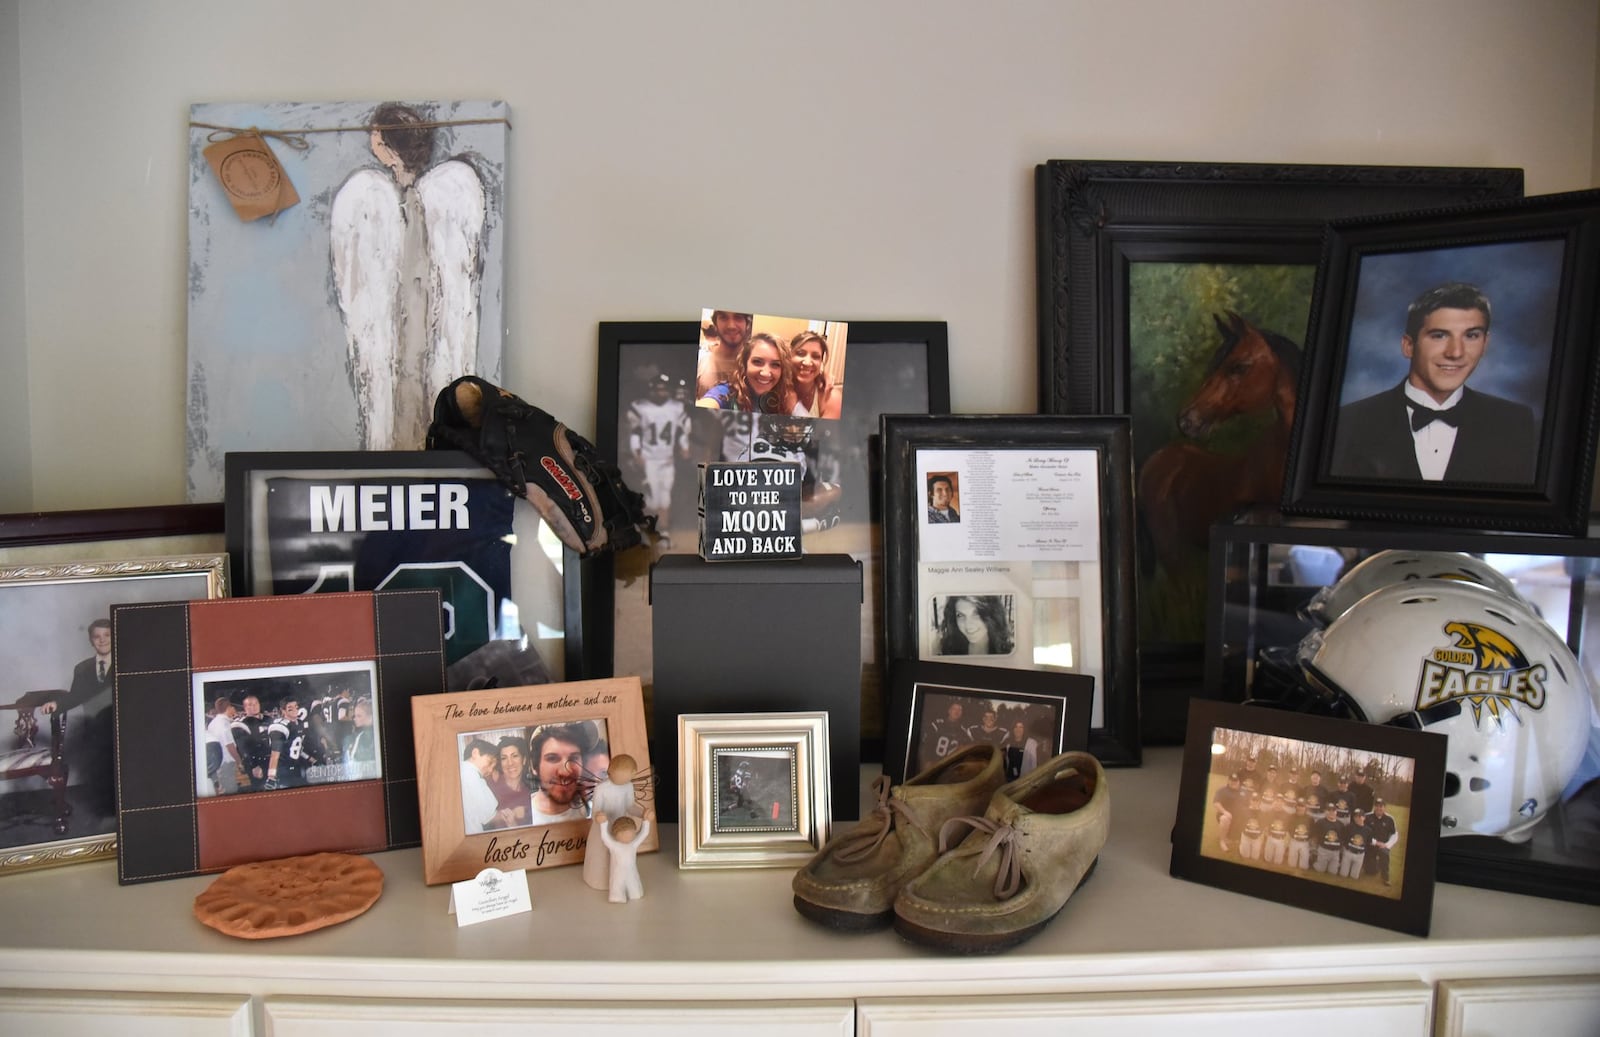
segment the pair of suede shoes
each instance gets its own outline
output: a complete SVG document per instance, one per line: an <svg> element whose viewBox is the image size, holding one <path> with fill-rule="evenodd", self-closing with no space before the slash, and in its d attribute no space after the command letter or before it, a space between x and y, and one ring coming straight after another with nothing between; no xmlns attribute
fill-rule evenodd
<svg viewBox="0 0 1600 1037"><path fill-rule="evenodd" d="M913 943L959 953L993 953L1013 947L1045 928L1092 871L1109 832L1110 800L1105 774L1095 756L1085 752L1067 752L1009 783L1003 784L1003 752L991 745L972 745L955 752L897 787L881 776L876 784L878 806L853 829L827 843L793 878L795 908L807 918L840 931L868 931L889 925Z"/></svg>

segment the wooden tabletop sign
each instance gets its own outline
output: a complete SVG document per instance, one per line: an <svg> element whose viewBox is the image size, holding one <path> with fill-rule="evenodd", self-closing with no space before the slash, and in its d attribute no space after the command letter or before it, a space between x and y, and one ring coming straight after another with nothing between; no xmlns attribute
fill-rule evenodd
<svg viewBox="0 0 1600 1037"><path fill-rule="evenodd" d="M700 465L699 512L699 554L707 561L742 561L801 558L801 467L798 463L750 462L717 462Z"/></svg>

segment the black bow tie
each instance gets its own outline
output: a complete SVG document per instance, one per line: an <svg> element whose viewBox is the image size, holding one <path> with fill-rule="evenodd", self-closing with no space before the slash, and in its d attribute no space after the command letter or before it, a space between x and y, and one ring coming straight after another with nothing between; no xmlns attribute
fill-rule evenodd
<svg viewBox="0 0 1600 1037"><path fill-rule="evenodd" d="M1455 407L1443 409L1431 409L1420 406L1413 405L1411 415L1411 426L1414 433L1435 420L1454 427L1458 426L1458 418Z"/></svg>

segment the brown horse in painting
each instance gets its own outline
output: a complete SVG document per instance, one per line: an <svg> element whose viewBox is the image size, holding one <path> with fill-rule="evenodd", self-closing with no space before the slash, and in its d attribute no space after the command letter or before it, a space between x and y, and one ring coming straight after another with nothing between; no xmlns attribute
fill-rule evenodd
<svg viewBox="0 0 1600 1037"><path fill-rule="evenodd" d="M1171 574L1206 550L1211 524L1250 504L1276 501L1281 494L1288 443L1294 417L1300 355L1300 346L1278 333L1260 330L1236 313L1229 312L1227 321L1212 315L1223 338L1206 369L1202 384L1177 414L1176 425L1184 437L1157 450L1143 463L1138 476L1140 507L1156 560ZM1276 421L1242 453L1231 454L1212 450L1198 442L1225 418L1276 410Z"/></svg>

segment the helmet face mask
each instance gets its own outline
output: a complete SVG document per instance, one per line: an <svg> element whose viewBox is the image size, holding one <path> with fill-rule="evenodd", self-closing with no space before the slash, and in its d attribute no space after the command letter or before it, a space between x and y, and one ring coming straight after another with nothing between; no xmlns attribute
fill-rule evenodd
<svg viewBox="0 0 1600 1037"><path fill-rule="evenodd" d="M1543 815L1554 806L1582 760L1591 727L1591 698L1582 672L1563 641L1542 621L1519 603L1480 586L1453 579L1425 579L1392 585L1366 595L1324 630L1307 637L1301 646L1302 682L1320 712L1441 733L1448 737L1442 828L1443 836L1477 834L1524 842Z"/></svg>

